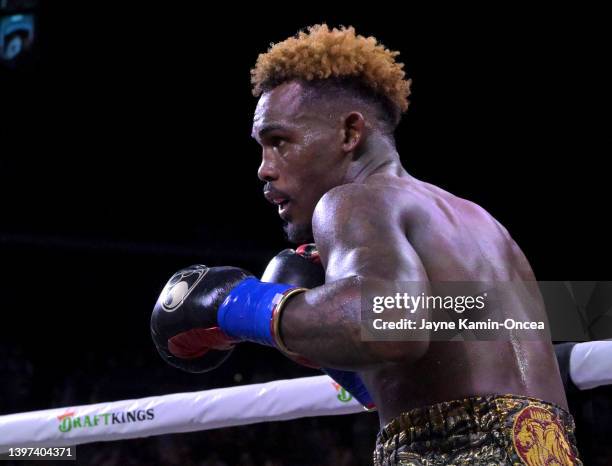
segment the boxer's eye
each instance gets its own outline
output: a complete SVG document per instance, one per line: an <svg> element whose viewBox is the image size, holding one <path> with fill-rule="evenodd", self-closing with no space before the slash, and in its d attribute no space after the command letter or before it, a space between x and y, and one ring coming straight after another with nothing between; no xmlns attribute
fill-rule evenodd
<svg viewBox="0 0 612 466"><path fill-rule="evenodd" d="M273 137L271 140L271 145L274 147L280 147L284 144L285 140L283 138L276 136L278 137Z"/></svg>

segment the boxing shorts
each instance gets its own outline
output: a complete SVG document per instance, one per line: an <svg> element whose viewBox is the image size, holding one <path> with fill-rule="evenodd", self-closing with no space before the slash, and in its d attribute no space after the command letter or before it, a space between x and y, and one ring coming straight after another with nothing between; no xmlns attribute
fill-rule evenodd
<svg viewBox="0 0 612 466"><path fill-rule="evenodd" d="M486 395L445 402L414 409L400 415L387 424L378 434L374 456L374 466L457 466L462 465L491 466L506 465L543 466L547 465L564 466L582 465L576 446L574 431L575 427L573 418L566 410L554 404L528 397L512 395Z"/></svg>

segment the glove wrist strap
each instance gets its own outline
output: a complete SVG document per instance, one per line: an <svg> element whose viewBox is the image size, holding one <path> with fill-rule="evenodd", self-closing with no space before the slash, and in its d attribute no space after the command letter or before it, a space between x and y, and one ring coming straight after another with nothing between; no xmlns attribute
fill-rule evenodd
<svg viewBox="0 0 612 466"><path fill-rule="evenodd" d="M278 335L280 315L282 308L290 296L306 290L285 284L265 283L251 277L242 281L232 289L218 310L217 317L219 326L229 337L244 341L250 341L269 346L277 347L281 349L285 347Z"/></svg>

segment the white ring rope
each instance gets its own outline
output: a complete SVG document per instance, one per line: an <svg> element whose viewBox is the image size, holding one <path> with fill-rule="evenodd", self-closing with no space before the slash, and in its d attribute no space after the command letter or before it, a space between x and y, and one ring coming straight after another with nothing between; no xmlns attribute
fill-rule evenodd
<svg viewBox="0 0 612 466"><path fill-rule="evenodd" d="M364 412L365 408L327 376L319 376L187 393L172 394L145 398L20 413L0 416L0 454L16 447L60 447L100 441L109 441L174 433L188 432L265 422L295 419L304 417L347 414Z"/></svg>
<svg viewBox="0 0 612 466"><path fill-rule="evenodd" d="M570 357L570 376L575 385L581 390L585 390L597 387L603 385L608 385L612 384L612 341L608 340L604 341L595 341L576 344L573 348Z"/></svg>
<svg viewBox="0 0 612 466"><path fill-rule="evenodd" d="M109 441L174 433L189 432L265 422L295 419L305 417L348 414L362 412L367 410L328 376L322 376L282 380L266 383L152 397L13 414L0 416L0 454L16 447L60 447L100 441ZM581 388L611 383L612 341L578 343L571 354L572 374Z"/></svg>

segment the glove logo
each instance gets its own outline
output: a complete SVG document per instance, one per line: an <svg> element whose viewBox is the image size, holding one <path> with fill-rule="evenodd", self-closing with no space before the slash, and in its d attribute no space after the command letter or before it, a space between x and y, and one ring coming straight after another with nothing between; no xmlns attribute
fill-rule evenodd
<svg viewBox="0 0 612 466"><path fill-rule="evenodd" d="M194 265L177 272L168 282L161 293L160 300L162 309L167 312L172 312L182 305L184 301L189 295L194 288L208 272L209 268L203 265Z"/></svg>

